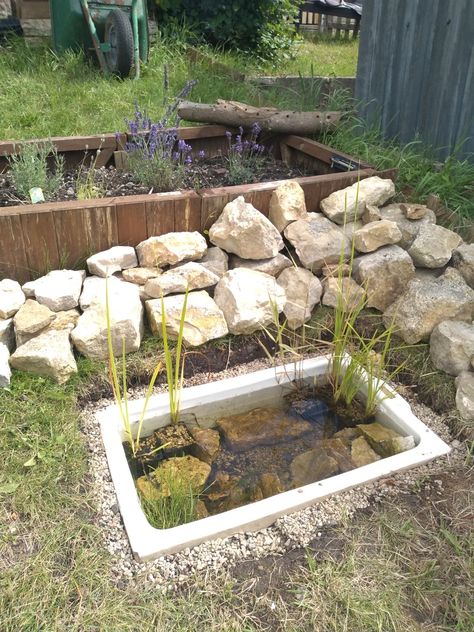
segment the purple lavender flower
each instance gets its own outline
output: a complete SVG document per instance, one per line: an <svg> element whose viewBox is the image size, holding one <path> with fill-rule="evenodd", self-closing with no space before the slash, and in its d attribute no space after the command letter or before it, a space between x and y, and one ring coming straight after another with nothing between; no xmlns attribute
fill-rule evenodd
<svg viewBox="0 0 474 632"><path fill-rule="evenodd" d="M193 160L192 162L192 158L189 154L188 156L186 156L185 160L185 164L189 165L192 164Z"/></svg>
<svg viewBox="0 0 474 632"><path fill-rule="evenodd" d="M198 158L200 159L204 159L206 155L205 151L204 150L200 150L198 153Z"/></svg>
<svg viewBox="0 0 474 632"><path fill-rule="evenodd" d="M228 129L225 133L226 137L229 139L233 138L232 137L232 134Z"/></svg>

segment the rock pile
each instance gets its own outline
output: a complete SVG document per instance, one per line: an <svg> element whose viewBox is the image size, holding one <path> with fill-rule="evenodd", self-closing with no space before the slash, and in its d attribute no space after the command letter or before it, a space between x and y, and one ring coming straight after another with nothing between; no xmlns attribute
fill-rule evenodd
<svg viewBox="0 0 474 632"><path fill-rule="evenodd" d="M319 304L335 306L340 295L347 310L366 296L367 305L382 311L386 326L393 326L407 344L430 340L433 361L438 368L459 377L459 399L466 403L467 384L473 376L474 334L474 244L465 244L457 233L436 225L436 214L424 205L388 203L396 191L392 180L371 177L322 199L320 213L307 213L303 189L295 182L285 182L272 193L268 219L241 196L229 203L209 231L210 245L199 232L177 232L148 238L135 248L116 246L87 259L87 271L56 270L21 287L15 280L0 280L0 386L9 385L11 367L53 377L62 383L77 370L74 351L99 360L108 357L105 294L107 276L114 353L120 354L124 338L127 353L139 349L145 328L145 317L153 334L161 335L161 299L163 295L169 336L176 336L186 287L189 291L184 336L187 345L196 346L228 334L247 334L273 323L276 314L283 313L289 327L296 329L306 323ZM460 405L461 415L473 415L474 404ZM346 263L354 252L353 267Z"/></svg>

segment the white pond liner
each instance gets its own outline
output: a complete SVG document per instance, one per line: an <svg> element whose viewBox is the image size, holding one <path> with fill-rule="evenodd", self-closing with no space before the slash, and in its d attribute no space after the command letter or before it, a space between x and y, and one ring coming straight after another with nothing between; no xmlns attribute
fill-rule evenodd
<svg viewBox="0 0 474 632"><path fill-rule="evenodd" d="M381 396L375 416L378 421L402 435L413 435L416 446L407 451L332 477L203 519L169 529L157 529L151 526L142 509L122 444L126 438L117 405L113 405L97 413L110 471L123 521L135 559L142 561L148 561L215 538L220 538L239 532L258 530L268 526L281 516L309 506L331 495L424 463L449 452L451 448L414 415L408 402L388 387L384 386L385 395L388 390L392 397ZM293 380L303 380L308 383L326 381L329 358L325 356L299 362L183 389L181 401L181 415L184 421L211 428L220 417L247 411L256 407L274 406L292 387ZM168 393L163 393L150 398L141 436L146 436L170 422ZM143 407L143 399L129 402L129 410L133 431L137 426Z"/></svg>

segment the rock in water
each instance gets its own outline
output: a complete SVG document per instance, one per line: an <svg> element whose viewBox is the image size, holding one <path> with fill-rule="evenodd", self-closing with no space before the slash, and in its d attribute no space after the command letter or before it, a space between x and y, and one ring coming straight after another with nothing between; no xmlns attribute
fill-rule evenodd
<svg viewBox="0 0 474 632"><path fill-rule="evenodd" d="M351 458L357 467L359 467L378 461L381 457L371 448L369 444L365 438L361 436L354 439L351 445Z"/></svg>
<svg viewBox="0 0 474 632"><path fill-rule="evenodd" d="M383 179L377 176L373 176L365 179L341 190L335 192L320 202L321 209L326 216L332 221L338 224L342 224L346 221L354 221L362 215L368 205L381 206L395 194L395 186L392 180L388 179Z"/></svg>
<svg viewBox="0 0 474 632"><path fill-rule="evenodd" d="M384 457L392 456L401 452L406 451L415 447L414 436L401 436L393 430L384 426L377 422L368 424L360 424L356 427L361 430L363 435L375 452Z"/></svg>
<svg viewBox="0 0 474 632"><path fill-rule="evenodd" d="M269 218L281 234L288 224L302 218L307 214L304 191L299 183L295 181L288 180L276 188L273 192L270 200L269 211Z"/></svg>
<svg viewBox="0 0 474 632"><path fill-rule="evenodd" d="M197 260L203 257L207 250L206 240L198 231L193 232L173 232L158 236L151 237L146 240L139 243L136 249L141 267L146 267L159 268L165 265L174 265L184 261Z"/></svg>
<svg viewBox="0 0 474 632"><path fill-rule="evenodd" d="M229 271L221 278L215 290L214 297L216 303L223 313L230 333L237 334L246 334L251 333L274 322L275 312L280 313L283 309L286 299L284 291L277 283L275 278L263 273L244 268L239 268Z"/></svg>
<svg viewBox="0 0 474 632"><path fill-rule="evenodd" d="M218 421L217 425L226 443L235 451L240 451L263 445L271 445L296 438L311 430L311 423L304 421L300 421L278 409L267 408L269 409L254 409L246 413L229 416Z"/></svg>
<svg viewBox="0 0 474 632"><path fill-rule="evenodd" d="M242 195L225 206L223 212L209 230L209 238L212 243L219 247L244 259L262 259L275 257L284 246L280 233L268 219L250 204L246 203Z"/></svg>
<svg viewBox="0 0 474 632"><path fill-rule="evenodd" d="M337 462L333 457L329 456L322 446L303 453L294 458L290 467L292 478L292 483L293 487L300 487L330 477L339 473L339 467Z"/></svg>
<svg viewBox="0 0 474 632"><path fill-rule="evenodd" d="M191 346L199 346L211 340L225 336L229 331L222 311L206 291L188 293L187 305L184 324L183 337L185 343ZM178 336L185 295L176 295L163 298L166 312L167 332L170 338L174 339ZM161 299L147 300L145 306L151 330L155 335L162 336L162 318Z"/></svg>
<svg viewBox="0 0 474 632"><path fill-rule="evenodd" d="M211 465L215 459L219 451L220 445L220 436L217 430L215 430L208 428L201 428L196 426L189 429L191 435L195 442L191 449L194 456L199 459Z"/></svg>

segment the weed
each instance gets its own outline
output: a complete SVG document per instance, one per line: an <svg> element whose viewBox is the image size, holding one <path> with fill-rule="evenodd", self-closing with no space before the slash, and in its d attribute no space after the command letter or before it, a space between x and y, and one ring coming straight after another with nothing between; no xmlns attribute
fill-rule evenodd
<svg viewBox="0 0 474 632"><path fill-rule="evenodd" d="M97 162L101 152L99 147L94 159L91 158L90 164L88 168L84 167L85 156L78 170L75 183L76 191L77 200L86 200L103 197L105 192L104 187L99 184L97 180L96 171Z"/></svg>
<svg viewBox="0 0 474 632"><path fill-rule="evenodd" d="M62 182L64 166L64 158L58 154L56 149L52 141L39 143L33 142L24 144L18 154L13 154L9 159L10 170L17 193L25 200L29 199L29 193L30 189L37 187L41 188L46 199L50 199L57 194ZM48 157L51 156L54 163L54 168L51 172L48 166Z"/></svg>

